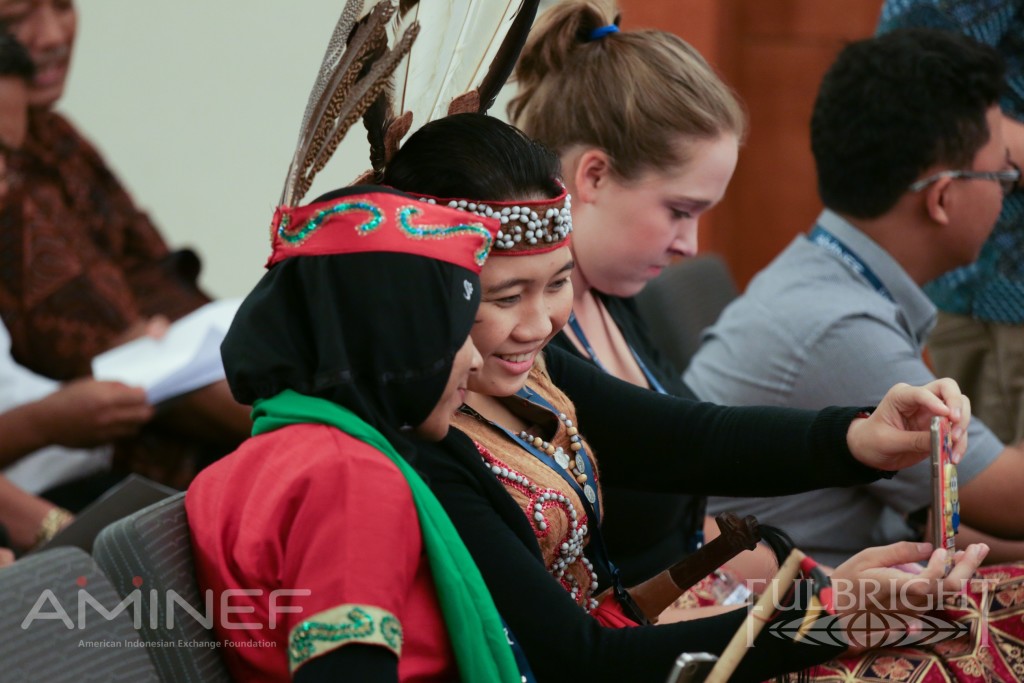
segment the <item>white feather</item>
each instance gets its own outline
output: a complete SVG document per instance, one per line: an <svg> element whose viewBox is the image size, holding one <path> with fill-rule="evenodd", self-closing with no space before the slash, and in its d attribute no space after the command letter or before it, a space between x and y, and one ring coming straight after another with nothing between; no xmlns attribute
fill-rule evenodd
<svg viewBox="0 0 1024 683"><path fill-rule="evenodd" d="M529 3L535 11L536 3L522 0L422 0L401 19L405 22L415 19L422 27L421 33L408 56L396 75L394 97L396 118L408 110L413 116L409 135L427 122L446 116L452 100L477 88L485 77L518 12Z"/></svg>
<svg viewBox="0 0 1024 683"><path fill-rule="evenodd" d="M470 82L478 85L483 81L496 57L499 49L519 12L524 11L525 3L520 0L507 0L507 2L499 2L487 3L489 11L494 12L494 19L480 19L484 26L490 22L497 26L501 27L501 31L496 32L487 45L485 50L478 54L475 59L476 63ZM504 10L499 17L497 12L502 4L505 4ZM473 56L469 55L468 61L473 64Z"/></svg>
<svg viewBox="0 0 1024 683"><path fill-rule="evenodd" d="M463 93L478 87L486 75L522 4L522 0L491 0L473 3L473 12L467 23L470 34L461 42L453 56L446 80L432 110L432 119L444 116L451 101Z"/></svg>

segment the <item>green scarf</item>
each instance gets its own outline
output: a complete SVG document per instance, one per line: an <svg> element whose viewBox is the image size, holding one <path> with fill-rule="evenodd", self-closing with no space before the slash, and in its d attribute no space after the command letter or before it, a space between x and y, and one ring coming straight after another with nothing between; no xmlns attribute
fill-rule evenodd
<svg viewBox="0 0 1024 683"><path fill-rule="evenodd" d="M520 683L521 676L505 634L502 621L477 567L439 501L417 473L379 432L348 409L329 401L286 390L271 398L256 400L253 410L253 436L294 424L308 423L329 425L377 449L391 460L407 480L417 511L422 535L438 598L463 681Z"/></svg>

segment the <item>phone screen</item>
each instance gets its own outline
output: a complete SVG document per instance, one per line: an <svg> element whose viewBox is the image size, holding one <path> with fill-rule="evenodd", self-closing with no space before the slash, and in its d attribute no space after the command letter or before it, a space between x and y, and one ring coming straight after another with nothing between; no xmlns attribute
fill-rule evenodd
<svg viewBox="0 0 1024 683"><path fill-rule="evenodd" d="M952 568L955 549L955 536L958 530L960 515L956 466L952 463L952 449L949 420L941 417L934 417L931 424L931 454L933 493L933 543L936 548L941 547L947 549L946 574Z"/></svg>

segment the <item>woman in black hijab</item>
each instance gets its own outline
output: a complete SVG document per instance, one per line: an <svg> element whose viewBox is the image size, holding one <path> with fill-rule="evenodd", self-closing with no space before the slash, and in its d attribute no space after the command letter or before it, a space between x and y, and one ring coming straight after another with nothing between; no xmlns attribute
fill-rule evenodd
<svg viewBox="0 0 1024 683"><path fill-rule="evenodd" d="M233 589L248 589L217 615L214 631L228 644L241 645L257 639L262 647L225 647L227 667L237 680L453 680L521 680L493 603L476 568L437 501L412 469L417 436L434 441L446 436L450 415L461 404L470 372L479 366L479 356L468 337L479 302L479 271L491 243L486 220L444 207L431 206L389 189L358 187L332 193L303 208L280 207L274 220L273 249L268 272L243 303L222 346L228 381L237 400L253 404L254 434L238 450L204 470L189 489L186 501L200 585L220 596Z"/></svg>

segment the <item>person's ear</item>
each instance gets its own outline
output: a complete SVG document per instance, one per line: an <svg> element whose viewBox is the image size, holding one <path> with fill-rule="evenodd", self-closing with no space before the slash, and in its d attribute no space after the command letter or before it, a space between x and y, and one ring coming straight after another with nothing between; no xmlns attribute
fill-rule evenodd
<svg viewBox="0 0 1024 683"><path fill-rule="evenodd" d="M610 157L605 151L598 148L588 148L580 154L572 177L574 185L574 202L593 203L599 194L609 182L612 170Z"/></svg>
<svg viewBox="0 0 1024 683"><path fill-rule="evenodd" d="M932 221L947 227L951 221L950 210L953 199L951 190L953 185L951 178L943 177L931 184L924 190L925 196L925 204L927 212Z"/></svg>

